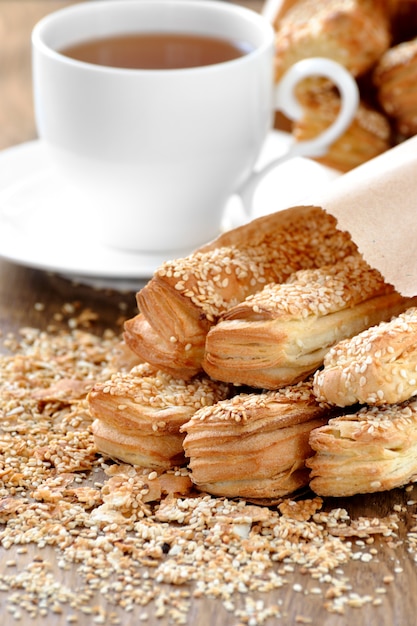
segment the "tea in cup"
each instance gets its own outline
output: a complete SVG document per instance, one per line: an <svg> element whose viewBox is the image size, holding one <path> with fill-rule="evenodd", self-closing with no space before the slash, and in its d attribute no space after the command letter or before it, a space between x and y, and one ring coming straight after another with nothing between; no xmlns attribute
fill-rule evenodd
<svg viewBox="0 0 417 626"><path fill-rule="evenodd" d="M296 155L319 156L348 127L356 111L358 100L356 83L343 67L327 59L309 59L293 66L277 86L273 79L274 31L269 22L254 11L234 4L212 0L96 0L70 6L46 16L35 27L32 34L34 103L38 133L57 171L70 183L82 212L81 228L89 229L92 237L107 245L121 250L180 257L218 235L227 201L237 192L248 194L263 174L252 171L273 123L275 108L293 118L301 114L294 93L295 85L305 77L317 74L330 77L341 91L342 109L334 125L314 141L296 144L285 153L284 160Z"/></svg>

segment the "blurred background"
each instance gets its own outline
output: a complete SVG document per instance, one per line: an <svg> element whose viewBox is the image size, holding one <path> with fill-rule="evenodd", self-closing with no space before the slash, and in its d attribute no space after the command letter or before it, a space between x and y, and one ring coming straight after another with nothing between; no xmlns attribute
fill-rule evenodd
<svg viewBox="0 0 417 626"><path fill-rule="evenodd" d="M0 149L35 138L36 134L34 125L31 74L31 31L36 22L48 13L64 6L76 3L66 0L1 0L0 5Z"/></svg>
<svg viewBox="0 0 417 626"><path fill-rule="evenodd" d="M345 172L378 155L406 138L417 134L417 0L354 0L344 3L339 0L222 0L245 6L259 12L264 10L272 20L276 31L275 80L279 79L288 66L306 56L326 56L343 64L357 80L361 95L361 104L353 123L341 138L332 145L326 156L315 160L340 172ZM33 108L31 66L31 32L36 22L49 13L69 5L93 0L0 0L0 150L36 138ZM303 117L292 125L280 113L275 116L275 128L292 133L296 140L308 140L323 131L335 118L340 102L337 92L327 82L311 80L301 84L297 95L303 108Z"/></svg>
<svg viewBox="0 0 417 626"><path fill-rule="evenodd" d="M32 28L40 18L51 12L80 1L70 0L0 0L0 150L36 138L36 133L33 112L31 69L31 45L30 41ZM261 9L263 2L259 0L234 2L257 10Z"/></svg>

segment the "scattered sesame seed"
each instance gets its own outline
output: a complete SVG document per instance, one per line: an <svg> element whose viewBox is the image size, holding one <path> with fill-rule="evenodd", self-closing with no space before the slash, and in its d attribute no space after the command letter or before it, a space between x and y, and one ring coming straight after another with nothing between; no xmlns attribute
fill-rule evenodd
<svg viewBox="0 0 417 626"><path fill-rule="evenodd" d="M283 598L269 599L285 589L308 593L331 613L343 613L346 607L376 606L386 598L380 590L394 580L394 575L376 579L375 597L355 593L342 570L360 554L358 565L367 567L366 537L378 534L382 541L396 541L400 516L406 513L403 506L382 520L370 518L352 519L346 509L324 507L321 499L284 500L277 506L263 506L240 499L216 497L194 491L190 494L175 490L190 474L185 466L162 472L109 460L98 452L93 435L87 395L95 385L103 385L103 394L112 395L112 377L120 376L120 338L113 335L97 337L80 329L79 324L59 334L22 328L21 337L6 339L15 349L0 357L0 539L3 549L14 548L15 558L4 561L10 569L0 575L0 593L8 615L25 623L32 619L54 616L69 623L81 622L84 615L94 624L121 624L129 613L138 609L137 620L144 622L155 616L175 624L186 624L192 604L200 596L221 602L239 623L256 626L284 618ZM77 570L77 588L69 587L53 573L45 547L53 548L60 570ZM229 418L245 425L250 407L241 407L236 399L229 406ZM412 554L417 554L417 531L407 534L407 546ZM312 623L310 616L298 614L295 623ZM206 410L204 394L195 401L203 414ZM123 396L115 396L115 406L126 406ZM154 423L161 429L168 422L159 416ZM307 393L303 385L298 385L298 399ZM412 410L409 406L402 418L411 420ZM394 572L399 577L403 569L396 561ZM314 583L309 592L306 574ZM296 581L302 572L304 585ZM105 611L101 605L113 607Z"/></svg>

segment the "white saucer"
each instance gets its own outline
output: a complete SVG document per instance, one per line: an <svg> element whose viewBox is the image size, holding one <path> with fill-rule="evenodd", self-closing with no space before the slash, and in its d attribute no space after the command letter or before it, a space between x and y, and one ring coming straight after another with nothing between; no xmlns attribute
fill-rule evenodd
<svg viewBox="0 0 417 626"><path fill-rule="evenodd" d="M34 140L0 152L0 256L21 265L55 272L73 280L101 288L107 287L124 290L137 289L168 256L125 252L106 247L95 240L91 233L82 227L82 214L88 207L75 208L70 187L55 172L53 163L49 162L42 141ZM256 193L254 201L254 217L307 201L309 196L339 175L335 172L306 159L297 158L285 163L265 177ZM273 131L268 138L259 162L260 166L283 152L289 140L287 134ZM233 215L237 207L238 198L232 198L228 206L226 223L228 227L233 226Z"/></svg>

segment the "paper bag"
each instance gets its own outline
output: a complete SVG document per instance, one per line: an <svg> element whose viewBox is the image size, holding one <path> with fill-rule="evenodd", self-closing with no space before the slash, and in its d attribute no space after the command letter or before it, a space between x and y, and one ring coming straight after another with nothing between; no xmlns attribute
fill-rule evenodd
<svg viewBox="0 0 417 626"><path fill-rule="evenodd" d="M413 137L399 145L338 178L329 184L324 191L313 198L313 202L336 217L340 229L349 231L354 241L367 262L382 273L387 282L391 283L404 296L417 296L417 137Z"/></svg>

